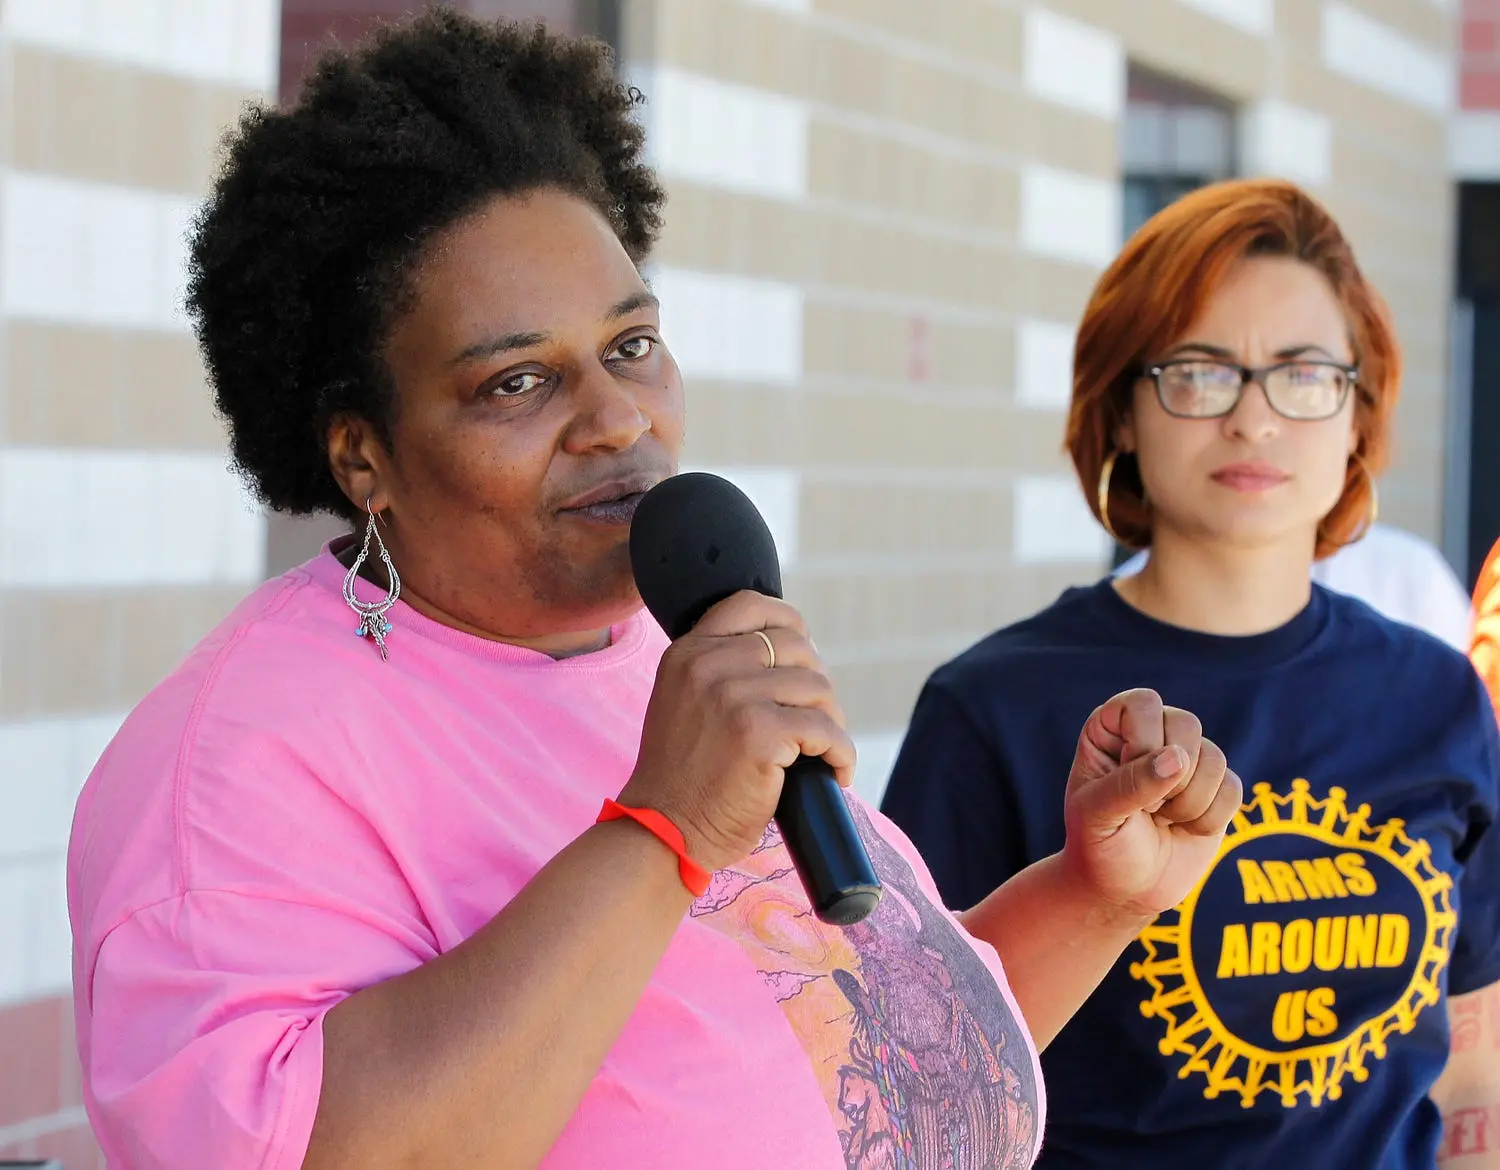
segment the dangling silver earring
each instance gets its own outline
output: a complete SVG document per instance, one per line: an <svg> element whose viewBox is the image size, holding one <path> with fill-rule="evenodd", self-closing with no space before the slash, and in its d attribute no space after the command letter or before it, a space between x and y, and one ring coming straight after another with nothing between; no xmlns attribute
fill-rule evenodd
<svg viewBox="0 0 1500 1170"><path fill-rule="evenodd" d="M385 615L396 603L400 596L401 583L388 551L379 534L377 517L367 499L368 520L365 529L361 550L346 575L343 585L343 597L347 605L359 615L361 620L355 632L357 636L370 639L377 645L383 661L388 659L385 638L392 628ZM388 585L386 596L377 602L363 602L355 594L355 584L361 567L370 555L372 539L378 549L378 555L387 573Z"/></svg>

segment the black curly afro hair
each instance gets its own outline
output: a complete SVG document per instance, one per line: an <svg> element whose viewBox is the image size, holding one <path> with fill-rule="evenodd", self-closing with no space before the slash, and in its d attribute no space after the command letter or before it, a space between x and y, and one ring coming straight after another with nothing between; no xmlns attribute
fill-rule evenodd
<svg viewBox="0 0 1500 1170"><path fill-rule="evenodd" d="M546 187L577 194L604 214L632 259L642 261L659 231L663 191L642 158L644 136L632 113L641 96L617 79L609 49L601 42L561 37L535 25L482 22L436 7L410 22L385 28L361 49L323 56L293 109L251 108L227 138L225 164L193 231L187 301L221 414L229 426L234 461L264 503L282 512L356 514L330 473L325 446L328 423L345 411L366 418L388 442L395 406L394 388L381 356L383 342L409 296L407 278L426 241L491 198Z"/></svg>

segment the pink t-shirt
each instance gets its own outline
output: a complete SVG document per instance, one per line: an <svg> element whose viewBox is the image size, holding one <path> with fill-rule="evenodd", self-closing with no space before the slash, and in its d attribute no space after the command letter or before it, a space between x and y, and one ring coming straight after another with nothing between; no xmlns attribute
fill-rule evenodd
<svg viewBox="0 0 1500 1170"><path fill-rule="evenodd" d="M113 1170L294 1170L301 1165L319 1098L325 1013L347 995L449 951L488 921L554 855L586 829L629 776L665 636L644 612L617 628L608 650L563 661L444 628L401 604L390 613L389 662L360 637L338 591L343 570L328 552L258 590L134 711L95 769L78 804L68 866L78 1032L89 1113ZM721 872L681 925L631 1019L544 1165L550 1170L625 1166L661 1169L1030 1167L1044 1122L1041 1070L993 949L970 938L944 909L914 849L891 823L855 801L854 810L888 894L869 920L843 930L816 921L774 829L743 865Z"/></svg>

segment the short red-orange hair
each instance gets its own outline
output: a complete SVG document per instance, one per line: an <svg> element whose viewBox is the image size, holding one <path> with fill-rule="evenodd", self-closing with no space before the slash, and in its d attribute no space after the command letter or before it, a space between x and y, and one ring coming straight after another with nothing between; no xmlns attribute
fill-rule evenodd
<svg viewBox="0 0 1500 1170"><path fill-rule="evenodd" d="M1305 192L1286 181L1257 179L1222 182L1195 190L1154 216L1133 235L1095 287L1078 332L1066 443L1092 510L1099 518L1098 485L1117 430L1128 417L1134 385L1149 361L1184 334L1236 264L1251 256L1282 256L1309 263L1327 278L1346 313L1359 377L1355 387L1356 460L1350 459L1343 495L1319 526L1316 557L1325 557L1355 537L1370 516L1373 477L1384 469L1388 456L1390 422L1399 390L1402 359L1387 307L1357 266L1351 247L1327 209ZM1142 549L1151 543L1151 519L1134 459L1121 460L1111 482L1108 523L1123 545Z"/></svg>

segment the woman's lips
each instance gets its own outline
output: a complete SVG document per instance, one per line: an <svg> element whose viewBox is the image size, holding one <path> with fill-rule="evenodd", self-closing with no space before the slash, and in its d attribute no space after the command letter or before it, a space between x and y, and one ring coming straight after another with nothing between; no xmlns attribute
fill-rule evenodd
<svg viewBox="0 0 1500 1170"><path fill-rule="evenodd" d="M637 491L614 499L600 501L583 506L565 510L565 514L579 518L592 523L606 526L629 525L644 494Z"/></svg>
<svg viewBox="0 0 1500 1170"><path fill-rule="evenodd" d="M666 476L660 473L642 471L599 484L591 490L576 496L559 510L561 515L575 517L594 524L612 526L629 525L643 496Z"/></svg>
<svg viewBox="0 0 1500 1170"><path fill-rule="evenodd" d="M1288 474L1270 465L1256 464L1233 464L1219 469L1210 476L1216 483L1235 491L1249 493L1266 491L1286 483L1291 478Z"/></svg>

